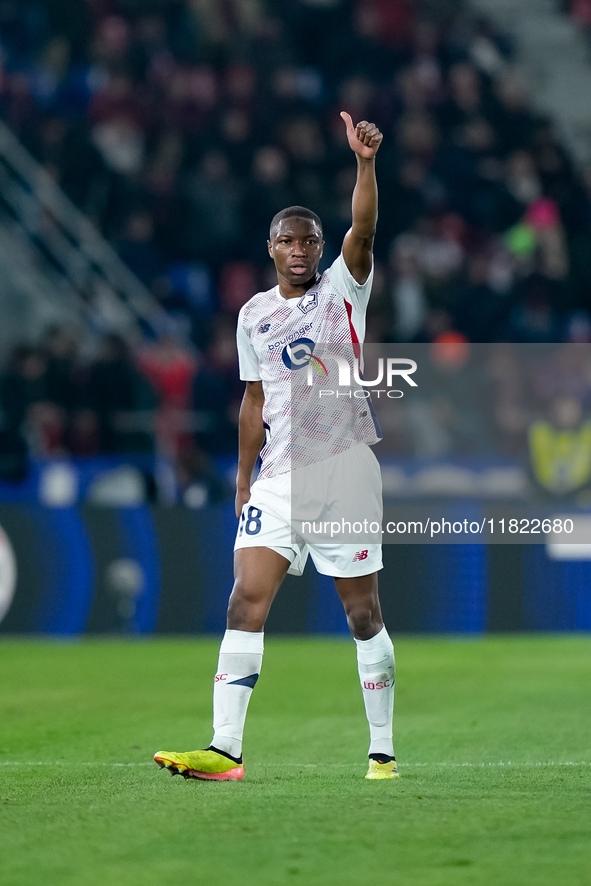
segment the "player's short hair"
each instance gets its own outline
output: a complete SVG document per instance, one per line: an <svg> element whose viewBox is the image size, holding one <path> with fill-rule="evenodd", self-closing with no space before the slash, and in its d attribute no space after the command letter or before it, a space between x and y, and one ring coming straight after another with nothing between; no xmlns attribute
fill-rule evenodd
<svg viewBox="0 0 591 886"><path fill-rule="evenodd" d="M270 225L269 239L272 240L281 222L285 219L295 217L306 218L314 221L319 227L321 234L323 233L323 228L321 220L317 214L310 210L302 206L295 205L286 208L277 213L273 218Z"/></svg>

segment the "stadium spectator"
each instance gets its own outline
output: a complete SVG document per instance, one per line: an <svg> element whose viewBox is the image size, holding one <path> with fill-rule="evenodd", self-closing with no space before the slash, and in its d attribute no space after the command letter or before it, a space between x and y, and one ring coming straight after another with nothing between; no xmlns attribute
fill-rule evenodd
<svg viewBox="0 0 591 886"><path fill-rule="evenodd" d="M570 12L584 34L587 42L590 55L591 57L591 4L590 0L571 0L570 4L565 5L570 5Z"/></svg>
<svg viewBox="0 0 591 886"><path fill-rule="evenodd" d="M0 398L7 437L5 442L12 443L13 451L18 452L24 444L30 453L38 455L56 455L64 452L64 437L66 414L61 405L50 400L51 386L48 370L48 355L41 346L19 346L14 350L7 368L0 380Z"/></svg>
<svg viewBox="0 0 591 886"><path fill-rule="evenodd" d="M90 409L96 417L100 439L100 452L105 453L130 452L149 452L153 450L152 418L156 405L155 390L145 377L135 367L130 349L120 336L111 333L103 339L97 359L90 365L87 389L87 401Z"/></svg>
<svg viewBox="0 0 591 886"><path fill-rule="evenodd" d="M144 348L138 358L138 367L154 388L158 399L158 406L155 421L155 431L158 448L161 453L173 459L180 453L192 445L191 423L188 415L191 405L193 380L196 372L196 361L192 352L171 335L161 335L158 341Z"/></svg>
<svg viewBox="0 0 591 886"><path fill-rule="evenodd" d="M144 210L134 212L125 220L121 237L116 243L117 251L121 257L136 275L145 285L150 286L163 271L159 245L155 237L154 226L154 221L150 213Z"/></svg>

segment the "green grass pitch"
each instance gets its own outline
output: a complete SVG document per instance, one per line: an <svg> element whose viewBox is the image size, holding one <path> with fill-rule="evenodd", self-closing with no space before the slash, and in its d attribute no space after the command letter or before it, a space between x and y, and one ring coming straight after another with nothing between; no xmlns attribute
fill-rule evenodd
<svg viewBox="0 0 591 886"><path fill-rule="evenodd" d="M402 775L398 781L365 781L367 730L358 683L353 642L347 639L268 639L262 675L251 702L245 740L246 777L242 783L206 783L173 778L150 762L156 749L189 750L209 743L212 687L218 644L210 639L92 640L70 643L3 640L0 646L0 880L3 886L186 886L256 886L374 886L477 886L500 883L515 886L585 886L591 883L591 639L587 637L537 636L467 640L452 638L395 638L397 673L395 721L396 749Z"/></svg>

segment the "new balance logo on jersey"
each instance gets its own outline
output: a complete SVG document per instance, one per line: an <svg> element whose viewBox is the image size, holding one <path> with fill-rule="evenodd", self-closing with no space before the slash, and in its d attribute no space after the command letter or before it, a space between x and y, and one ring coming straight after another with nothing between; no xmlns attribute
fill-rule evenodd
<svg viewBox="0 0 591 886"><path fill-rule="evenodd" d="M271 323L266 323L268 324L263 324L259 327L259 331L258 329L259 334L263 334L269 331Z"/></svg>
<svg viewBox="0 0 591 886"><path fill-rule="evenodd" d="M368 551L367 549L365 550L359 551L355 553L352 563L353 562L366 560L368 555Z"/></svg>
<svg viewBox="0 0 591 886"><path fill-rule="evenodd" d="M310 312L318 306L318 295L317 291L310 291L303 296L298 303L297 306L300 311L305 314Z"/></svg>

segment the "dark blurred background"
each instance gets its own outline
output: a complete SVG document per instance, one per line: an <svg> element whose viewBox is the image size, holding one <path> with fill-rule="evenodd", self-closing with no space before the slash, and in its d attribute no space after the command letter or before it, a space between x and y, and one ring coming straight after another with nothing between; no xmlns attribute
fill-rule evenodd
<svg viewBox="0 0 591 886"><path fill-rule="evenodd" d="M0 500L25 550L29 519L9 503L50 509L65 539L86 532L73 511L81 503L138 509L133 548L137 564L156 541L145 504L182 505L202 514L218 544L230 550L238 411L243 389L237 371L235 332L237 313L247 299L276 282L266 246L270 218L287 204L305 204L322 216L327 244L324 267L334 259L349 225L355 166L338 112L373 121L385 132L377 163L380 193L375 282L368 315L367 342L421 345L432 370L439 369L447 392L389 412L389 447L380 452L388 496L408 487L436 497L444 475L445 495L564 498L566 489L586 509L591 487L591 248L591 173L588 111L578 112L579 143L569 138L562 111L589 92L591 4L586 0L516 6L497 0L348 0L0 0ZM556 58L536 36L536 23L551 33L570 29L562 63L577 60L576 80L557 91ZM553 344L552 357L534 356L535 372L515 370L519 348ZM522 63L535 43L546 79L527 83ZM492 349L473 375L474 343L512 343L513 349ZM193 529L158 529L195 546ZM470 423L484 399L491 405L487 422ZM492 585L506 589L509 567L503 565ZM91 528L99 546L116 530ZM464 406L450 405L451 388L460 391Z"/></svg>
<svg viewBox="0 0 591 886"><path fill-rule="evenodd" d="M165 311L154 328L143 328L143 337L121 335L116 322L92 336L75 324L56 322L20 341L6 342L0 386L5 445L32 447L37 454L87 455L154 448L152 410L160 410L155 427L160 450L186 461L189 474L207 454L234 453L241 386L237 379L233 341L237 310L251 295L275 282L265 243L271 216L294 202L312 207L325 221L327 263L336 255L349 222L355 167L338 111L376 122L386 135L379 156L380 216L376 246L376 281L370 307L368 342L431 342L450 335L474 342L563 342L591 340L590 285L591 174L575 164L550 118L534 111L512 66L513 38L458 0L293 0L273 3L262 0L0 0L0 115L48 176L92 222Z"/></svg>

